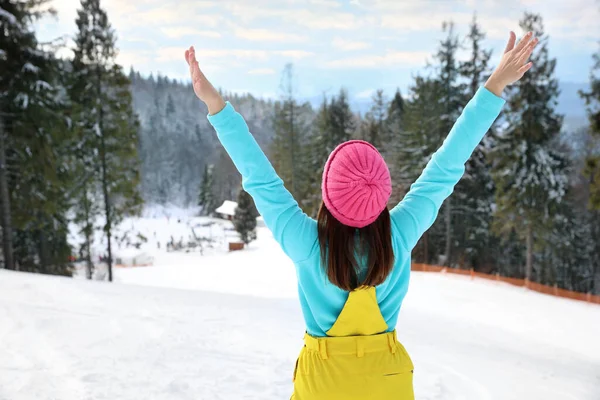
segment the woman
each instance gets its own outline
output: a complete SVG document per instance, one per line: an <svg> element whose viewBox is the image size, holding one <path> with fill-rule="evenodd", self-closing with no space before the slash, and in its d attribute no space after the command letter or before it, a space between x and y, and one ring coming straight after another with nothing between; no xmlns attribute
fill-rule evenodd
<svg viewBox="0 0 600 400"><path fill-rule="evenodd" d="M196 95L208 106L208 118L223 145L243 177L243 187L254 198L257 208L283 250L293 261L297 270L299 297L306 325L305 344L295 365L293 400L375 399L413 399L413 364L404 347L397 341L395 328L401 304L408 288L411 251L422 234L433 224L442 203L451 193L464 172L464 164L500 112L505 101L501 97L504 88L520 79L533 63L526 63L537 42L529 32L515 45L516 35L512 32L499 65L486 83L466 106L446 139L400 204L388 211L387 205L391 192L390 174L384 160L374 147L363 141L352 141L340 144L329 156L322 177L322 204L316 221L304 214L284 185L250 133L245 122L230 103L224 101L199 68L193 46L185 52Z"/></svg>

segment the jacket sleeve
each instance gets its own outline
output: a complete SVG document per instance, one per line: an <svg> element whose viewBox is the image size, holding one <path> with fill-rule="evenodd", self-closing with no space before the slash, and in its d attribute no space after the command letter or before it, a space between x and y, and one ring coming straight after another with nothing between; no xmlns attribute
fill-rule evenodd
<svg viewBox="0 0 600 400"><path fill-rule="evenodd" d="M502 98L495 95L482 86L464 109L440 148L436 151L420 176L413 184L405 197L391 212L391 216L394 233L401 241L406 250L410 252L423 234L434 222L442 203L453 191L454 187L465 172L465 164L480 141L498 116L505 102Z"/></svg>
<svg viewBox="0 0 600 400"><path fill-rule="evenodd" d="M307 216L300 208L297 203L289 192L250 132L248 127L242 116L236 112L233 106L227 101L225 108L215 115L209 115L208 119L217 132L217 136L242 176L242 184L244 188L253 198L259 212L264 219L266 225L271 231L283 250L295 263L308 258L317 240L317 234L316 221Z"/></svg>

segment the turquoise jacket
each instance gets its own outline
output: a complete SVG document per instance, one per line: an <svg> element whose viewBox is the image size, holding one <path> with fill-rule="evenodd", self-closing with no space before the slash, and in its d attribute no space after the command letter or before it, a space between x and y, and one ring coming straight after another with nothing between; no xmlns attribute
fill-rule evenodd
<svg viewBox="0 0 600 400"><path fill-rule="evenodd" d="M242 176L243 187L253 198L257 208L277 242L294 263L297 272L299 296L308 334L322 338L333 325L347 300L348 293L329 282L321 264L316 221L305 214L288 191L250 132L242 116L236 112L230 103L226 103L225 109L216 114L208 117L224 147ZM390 331L395 329L401 304L407 292L410 274L411 251L421 236L433 223L443 202L452 192L454 187L464 173L464 166L473 151L499 114L505 101L482 87L466 106L439 150L434 154L424 170L401 202L390 211L392 226L392 238L395 261L393 269L384 283L376 287L378 304Z"/></svg>

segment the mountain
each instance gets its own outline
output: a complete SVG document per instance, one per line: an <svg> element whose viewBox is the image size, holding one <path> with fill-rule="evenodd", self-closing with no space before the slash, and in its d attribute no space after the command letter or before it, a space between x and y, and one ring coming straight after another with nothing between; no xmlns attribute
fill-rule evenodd
<svg viewBox="0 0 600 400"><path fill-rule="evenodd" d="M142 77L138 72L130 71L130 76L134 108L141 121L139 152L142 163L142 195L147 203L156 204L171 204L179 206L196 205L203 169L206 164L213 165L219 178L215 188L217 201L234 198L241 183L239 175L226 155L206 117L208 112L204 104L196 98L190 84L186 84L161 76ZM257 141L263 149L267 150L273 136L271 124L273 108L273 102L257 99L250 95L234 95L224 94L244 117Z"/></svg>
<svg viewBox="0 0 600 400"><path fill-rule="evenodd" d="M585 103L578 93L579 90L587 90L589 87L589 83L581 83L564 81L559 83L560 89L560 94L558 100L558 112L565 115L563 129L571 131L588 124L585 108ZM370 109L372 102L371 98L357 97L353 97L351 103L353 110L363 115ZM320 104L322 97L317 96L307 99L314 106ZM390 97L393 93L385 93ZM403 95L406 95L406 91L402 91Z"/></svg>
<svg viewBox="0 0 600 400"><path fill-rule="evenodd" d="M581 90L589 90L589 83L564 82L560 82L560 94L558 100L558 112L565 115L563 127L563 130L568 131L572 131L588 124L584 100L579 96L578 92Z"/></svg>
<svg viewBox="0 0 600 400"><path fill-rule="evenodd" d="M215 195L218 202L235 199L241 183L240 176L224 151L206 117L207 110L203 103L196 98L189 83L182 83L163 76L142 77L138 72L131 71L130 75L134 106L141 122L139 151L142 162L142 194L148 204L171 204L184 207L196 204L203 170L206 164L214 165L216 177ZM246 120L259 145L268 153L273 134L272 119L275 101L258 99L249 94L240 95L224 93L224 97L230 100ZM561 93L558 100L558 111L565 115L564 132L571 132L587 124L585 104L578 94L579 90L586 89L589 85L575 82L560 82ZM355 97L350 99L352 108L357 114L364 115L371 106L371 98ZM298 99L302 102L309 102L316 110L323 101L323 95Z"/></svg>

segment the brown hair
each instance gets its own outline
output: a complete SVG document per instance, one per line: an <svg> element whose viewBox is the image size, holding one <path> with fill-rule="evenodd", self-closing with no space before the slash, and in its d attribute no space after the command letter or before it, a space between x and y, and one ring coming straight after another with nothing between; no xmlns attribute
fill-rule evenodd
<svg viewBox="0 0 600 400"><path fill-rule="evenodd" d="M392 246L390 214L386 206L375 222L363 228L356 228L345 225L334 218L323 202L318 212L318 236L321 254L321 260L330 282L344 290L351 291L361 286L375 286L383 283L392 269L394 262L394 255ZM366 257L367 266L366 273L364 280L360 282L357 274L359 267L357 259L361 260Z"/></svg>

